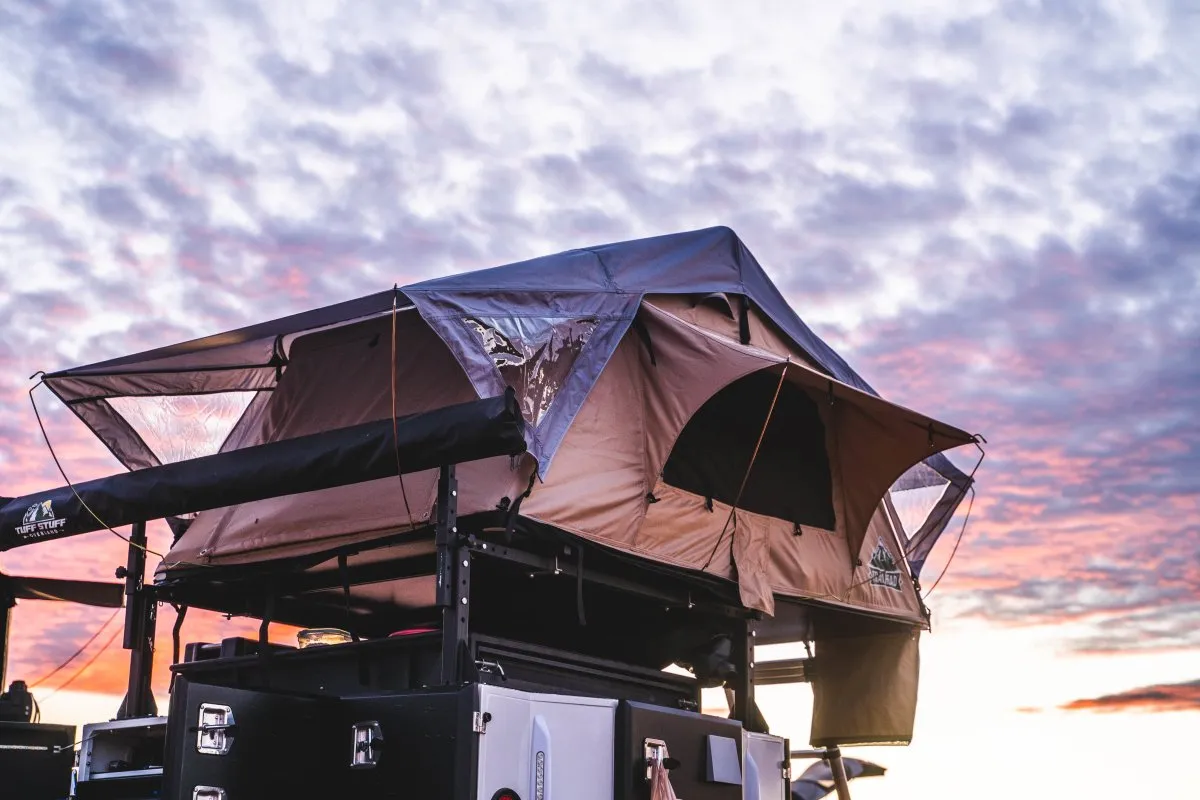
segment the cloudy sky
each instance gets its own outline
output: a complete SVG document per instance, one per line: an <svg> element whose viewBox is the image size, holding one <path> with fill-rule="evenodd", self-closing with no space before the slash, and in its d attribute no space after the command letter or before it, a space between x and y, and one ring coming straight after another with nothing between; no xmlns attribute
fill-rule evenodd
<svg viewBox="0 0 1200 800"><path fill-rule="evenodd" d="M71 2L7 0L0 16L0 495L62 483L39 435L27 395L33 372L90 362L365 294L415 279L632 237L724 224L739 234L802 316L886 396L985 435L990 443L969 525L948 574L929 599L936 627L925 648L922 716L911 748L871 751L890 777L863 782L855 796L952 797L981 770L1029 769L1010 748L1049 739L1074 765L1039 768L1045 791L1111 787L1111 766L1136 760L1119 741L1164 742L1164 754L1200 722L1200 223L1200 7L1192 0L1152 2L715 2L688 0L595 4L516 2ZM25 603L18 611L12 671L33 680L85 643L110 612ZM108 577L123 559L121 541L96 534L4 557L5 571ZM113 473L118 465L40 390L39 407L71 479ZM117 692L120 646L98 655L95 668L45 703L46 716L66 717L82 691ZM1194 797L1199 778L1126 767L1125 778L1155 797ZM961 516L925 569L932 577L946 562ZM995 781L973 787L973 797L1010 797ZM786 698L773 717L789 719L803 699ZM102 649L115 620L76 664ZM47 694L74 666L39 687Z"/></svg>

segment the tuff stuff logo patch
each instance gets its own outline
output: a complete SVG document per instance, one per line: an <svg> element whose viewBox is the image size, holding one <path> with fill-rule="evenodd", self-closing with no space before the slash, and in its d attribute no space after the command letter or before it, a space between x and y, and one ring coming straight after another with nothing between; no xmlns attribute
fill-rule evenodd
<svg viewBox="0 0 1200 800"><path fill-rule="evenodd" d="M868 565L869 569L869 583L899 591L901 583L902 574L896 561L880 539L877 546L873 552Z"/></svg>
<svg viewBox="0 0 1200 800"><path fill-rule="evenodd" d="M54 512L51 499L39 503L35 503L28 508L23 517L22 524L16 527L15 531L18 536L28 539L38 539L59 532L66 524L67 518L57 518Z"/></svg>

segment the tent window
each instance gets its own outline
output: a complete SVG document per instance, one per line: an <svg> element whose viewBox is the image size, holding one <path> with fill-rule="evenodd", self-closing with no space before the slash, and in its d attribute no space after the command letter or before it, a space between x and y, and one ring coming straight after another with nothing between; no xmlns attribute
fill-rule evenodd
<svg viewBox="0 0 1200 800"><path fill-rule="evenodd" d="M216 454L255 396L255 391L229 391L209 394L121 396L108 398L109 405L121 415L160 462L166 464Z"/></svg>
<svg viewBox="0 0 1200 800"><path fill-rule="evenodd" d="M558 393L569 377L577 358L597 326L596 318L470 317L464 320L494 364L505 384L514 387L526 419L536 427L542 421Z"/></svg>
<svg viewBox="0 0 1200 800"><path fill-rule="evenodd" d="M815 402L801 389L786 381L739 504L744 510L828 530L835 529L830 466L825 444L825 430ZM671 486L727 504L734 503L779 380L776 375L761 371L735 381L710 398L689 421L679 437L663 471L663 480Z"/></svg>

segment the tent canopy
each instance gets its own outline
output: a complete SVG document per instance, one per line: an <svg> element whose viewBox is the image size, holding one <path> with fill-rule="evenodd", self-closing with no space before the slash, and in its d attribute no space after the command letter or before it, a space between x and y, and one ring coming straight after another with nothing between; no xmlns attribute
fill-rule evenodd
<svg viewBox="0 0 1200 800"><path fill-rule="evenodd" d="M487 459L466 466L461 473L463 514L524 500L523 516L644 558L737 579L746 605L770 612L773 594L815 598L919 621L920 607L910 582L971 482L940 453L975 440L967 432L885 401L797 316L735 233L721 227L569 251L496 268L439 278L217 335L47 375L44 381L132 471L498 395L513 387L526 421L527 457ZM203 511L168 556L167 564L204 559L217 563L247 563L369 540L429 521L436 475L431 471L408 476L397 493L394 478Z"/></svg>

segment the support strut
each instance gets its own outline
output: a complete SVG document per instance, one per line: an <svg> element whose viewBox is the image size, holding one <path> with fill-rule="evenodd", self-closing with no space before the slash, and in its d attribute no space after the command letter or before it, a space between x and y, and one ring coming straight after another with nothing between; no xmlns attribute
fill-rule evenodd
<svg viewBox="0 0 1200 800"><path fill-rule="evenodd" d="M470 607L470 575L471 553L458 531L457 518L457 479L454 465L443 465L439 472L435 542L437 554L437 580L436 599L442 615L442 654L441 681L445 686L461 683L465 678L465 666L468 660Z"/></svg>
<svg viewBox="0 0 1200 800"><path fill-rule="evenodd" d="M123 576L126 582L126 609L123 647L130 651L130 666L127 693L117 715L118 719L157 716L157 706L152 690L153 659L156 627L156 604L144 582L147 538L145 521L132 524L126 566Z"/></svg>

